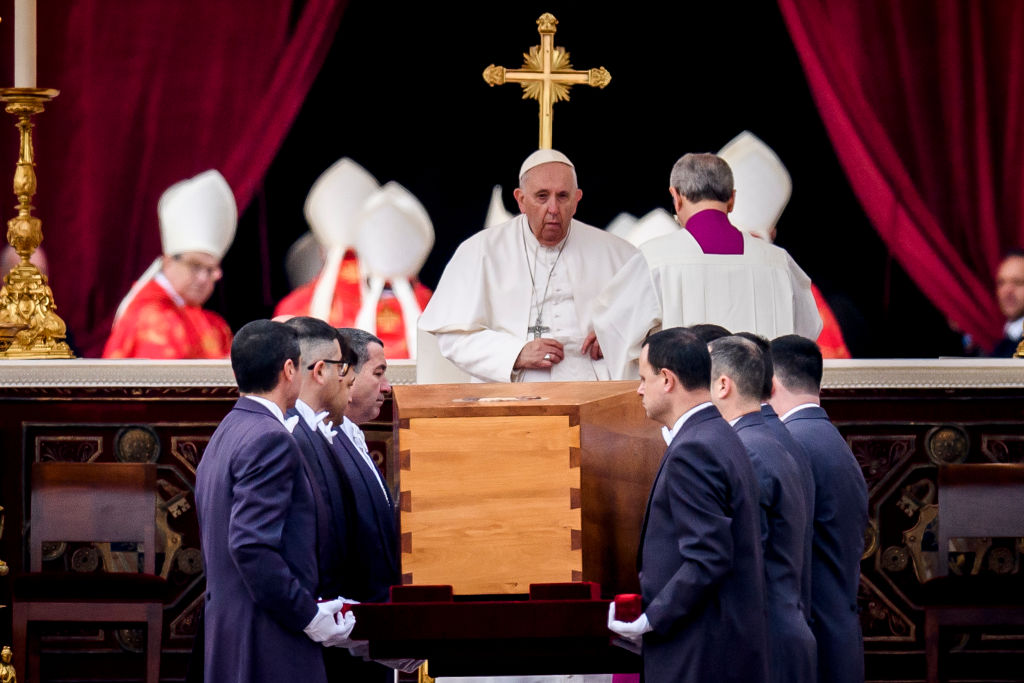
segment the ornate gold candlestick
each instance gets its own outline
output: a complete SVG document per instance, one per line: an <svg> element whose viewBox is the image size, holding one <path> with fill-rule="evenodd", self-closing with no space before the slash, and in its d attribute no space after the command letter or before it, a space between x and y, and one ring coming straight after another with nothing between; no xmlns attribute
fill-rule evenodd
<svg viewBox="0 0 1024 683"><path fill-rule="evenodd" d="M44 105L60 93L54 89L22 88L1 88L0 100L6 103L5 110L16 117L20 136L19 156L13 182L14 194L18 197L17 216L8 221L7 241L13 246L21 260L4 279L4 284L0 291L0 358L72 358L73 354L65 342L66 324L55 312L56 306L48 280L29 259L43 239L40 219L33 217L31 201L37 186L34 165L31 118L44 110Z"/></svg>

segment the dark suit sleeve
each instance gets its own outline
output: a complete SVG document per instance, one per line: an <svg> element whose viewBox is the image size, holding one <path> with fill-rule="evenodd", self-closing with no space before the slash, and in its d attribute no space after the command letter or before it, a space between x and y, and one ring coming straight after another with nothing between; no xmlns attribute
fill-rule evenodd
<svg viewBox="0 0 1024 683"><path fill-rule="evenodd" d="M720 463L713 457L707 445L691 442L673 454L666 463L665 477L672 523L677 532L678 568L668 582L651 601L646 611L651 627L664 634L692 610L732 567L734 548L731 526L732 522L727 481Z"/></svg>
<svg viewBox="0 0 1024 683"><path fill-rule="evenodd" d="M284 527L295 485L306 480L299 461L300 456L294 441L287 433L280 431L261 435L259 448L243 454L236 460L234 498L228 532L229 551L254 602L287 627L300 631L310 622L316 613L314 597L301 586L282 554Z"/></svg>
<svg viewBox="0 0 1024 683"><path fill-rule="evenodd" d="M760 531L760 537L762 552L767 546L769 534L768 515L770 510L778 509L781 496L781 489L777 478L773 477L764 461L759 455L751 453L751 464L758 482Z"/></svg>

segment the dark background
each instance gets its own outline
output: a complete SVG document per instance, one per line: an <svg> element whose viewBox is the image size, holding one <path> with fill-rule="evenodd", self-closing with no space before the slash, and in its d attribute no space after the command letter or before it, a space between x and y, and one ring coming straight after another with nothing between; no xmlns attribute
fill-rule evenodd
<svg viewBox="0 0 1024 683"><path fill-rule="evenodd" d="M778 244L788 250L829 299L854 357L929 357L960 354L959 338L890 256L859 206L832 150L777 6L773 3L630 3L628 12L601 12L595 3L560 2L475 5L468 11L448 3L394 3L354 0L349 3L330 54L258 197L242 216L238 237L224 261L225 277L211 303L235 328L254 318L269 315L274 303L290 291L283 267L284 252L307 228L301 210L307 191L319 174L342 155L352 157L382 182L397 180L421 199L433 221L437 240L420 278L432 288L458 243L482 227L493 184L503 184L509 210L519 164L537 145L537 102L524 99L517 83L490 88L480 74L490 63L518 69L528 48L539 43L535 20L547 10L560 20L554 44L568 49L574 69L606 66L613 80L604 90L575 85L569 101L554 105L554 146L574 159L584 194L576 218L603 228L622 210L639 217L658 206L671 210L667 188L671 164L686 151L716 151L745 128L774 148L793 176L793 196L778 225ZM257 234L269 233L270 253L259 252ZM262 264L270 265L268 288Z"/></svg>

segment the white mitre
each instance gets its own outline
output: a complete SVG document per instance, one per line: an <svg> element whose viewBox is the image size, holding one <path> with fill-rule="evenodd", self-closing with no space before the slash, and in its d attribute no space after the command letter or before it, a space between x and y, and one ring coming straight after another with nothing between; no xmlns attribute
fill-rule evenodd
<svg viewBox="0 0 1024 683"><path fill-rule="evenodd" d="M620 212L605 228L606 232L626 240L628 234L630 233L638 221L636 217L626 212Z"/></svg>
<svg viewBox="0 0 1024 683"><path fill-rule="evenodd" d="M792 190L791 177L775 152L757 137L748 131L743 131L717 153L728 163L733 173L736 193L733 211L729 215L730 222L739 229L772 241L775 226L790 198Z"/></svg>
<svg viewBox="0 0 1024 683"><path fill-rule="evenodd" d="M193 251L207 253L221 260L232 243L237 225L237 207L232 190L222 175L217 170L208 170L194 177L174 184L163 193L157 206L163 253L169 256Z"/></svg>
<svg viewBox="0 0 1024 683"><path fill-rule="evenodd" d="M652 239L678 231L680 226L674 217L662 208L656 208L638 220L630 232L624 238L636 247Z"/></svg>
<svg viewBox="0 0 1024 683"><path fill-rule="evenodd" d="M232 190L222 175L216 170L208 170L192 178L178 182L166 190L159 199L157 208L163 255L170 256L190 252L203 252L221 260L232 243L237 227L237 206ZM120 304L115 315L115 323L124 313L137 294L162 268L162 259L158 257L132 287Z"/></svg>
<svg viewBox="0 0 1024 683"><path fill-rule="evenodd" d="M501 185L495 185L492 190L492 194L484 224L485 229L508 221L514 218L514 214L510 213L506 208L503 201L502 194L503 189Z"/></svg>
<svg viewBox="0 0 1024 683"><path fill-rule="evenodd" d="M327 257L311 299L309 315L327 321L330 315L338 273L346 250L355 245L358 232L356 221L364 203L379 187L377 180L357 163L347 157L339 160L322 173L312 186L305 201L304 214L314 235L327 252Z"/></svg>
<svg viewBox="0 0 1024 683"><path fill-rule="evenodd" d="M427 258L434 243L434 230L428 213L415 196L398 183L392 181L383 186L365 202L357 220L358 234L355 245L360 257L362 267L369 277L369 289L363 298L361 308L355 322L357 328L376 333L377 306L385 285L388 281L402 311L406 338L410 358L416 358L417 321L422 311L416 299L411 279L416 277Z"/></svg>

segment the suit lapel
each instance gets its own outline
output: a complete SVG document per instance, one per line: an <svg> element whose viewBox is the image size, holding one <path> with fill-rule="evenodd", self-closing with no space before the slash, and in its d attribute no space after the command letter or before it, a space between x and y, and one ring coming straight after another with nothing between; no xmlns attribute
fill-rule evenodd
<svg viewBox="0 0 1024 683"><path fill-rule="evenodd" d="M327 551L330 539L330 532L328 528L329 512L329 507L322 494L316 470L306 458L303 451L296 441L296 449L300 463L308 481L314 502L316 518L317 553L318 567L322 579L326 567ZM295 429L299 434L299 439L307 435L303 432L304 426L300 420ZM292 435L296 439L294 431Z"/></svg>
<svg viewBox="0 0 1024 683"><path fill-rule="evenodd" d="M396 534L393 509L389 497L382 489L376 474L370 471L367 464L347 435L340 430L335 442L338 446L334 451L345 470L351 474L353 488L359 491L358 496L368 500L373 511L378 533L383 541L384 547L389 548L388 559L396 571Z"/></svg>
<svg viewBox="0 0 1024 683"><path fill-rule="evenodd" d="M643 550L654 493L669 457L672 447L687 430L700 423L715 416L719 412L712 405L694 414L687 419L666 449L666 452L662 459L656 476L652 485L645 512L637 554L637 567L638 573L642 568L642 562Z"/></svg>
<svg viewBox="0 0 1024 683"><path fill-rule="evenodd" d="M317 483L326 494L325 504L328 511L341 509L343 505L343 495L338 477L334 472L331 463L332 457L329 445L324 438L318 434L312 432L301 419L295 430L296 438L305 440L312 448L311 453L315 454L315 462L309 462L310 469ZM346 536L344 529L338 526L339 522L338 515L331 513L329 515L331 530L340 543ZM300 449L305 456L306 450Z"/></svg>

